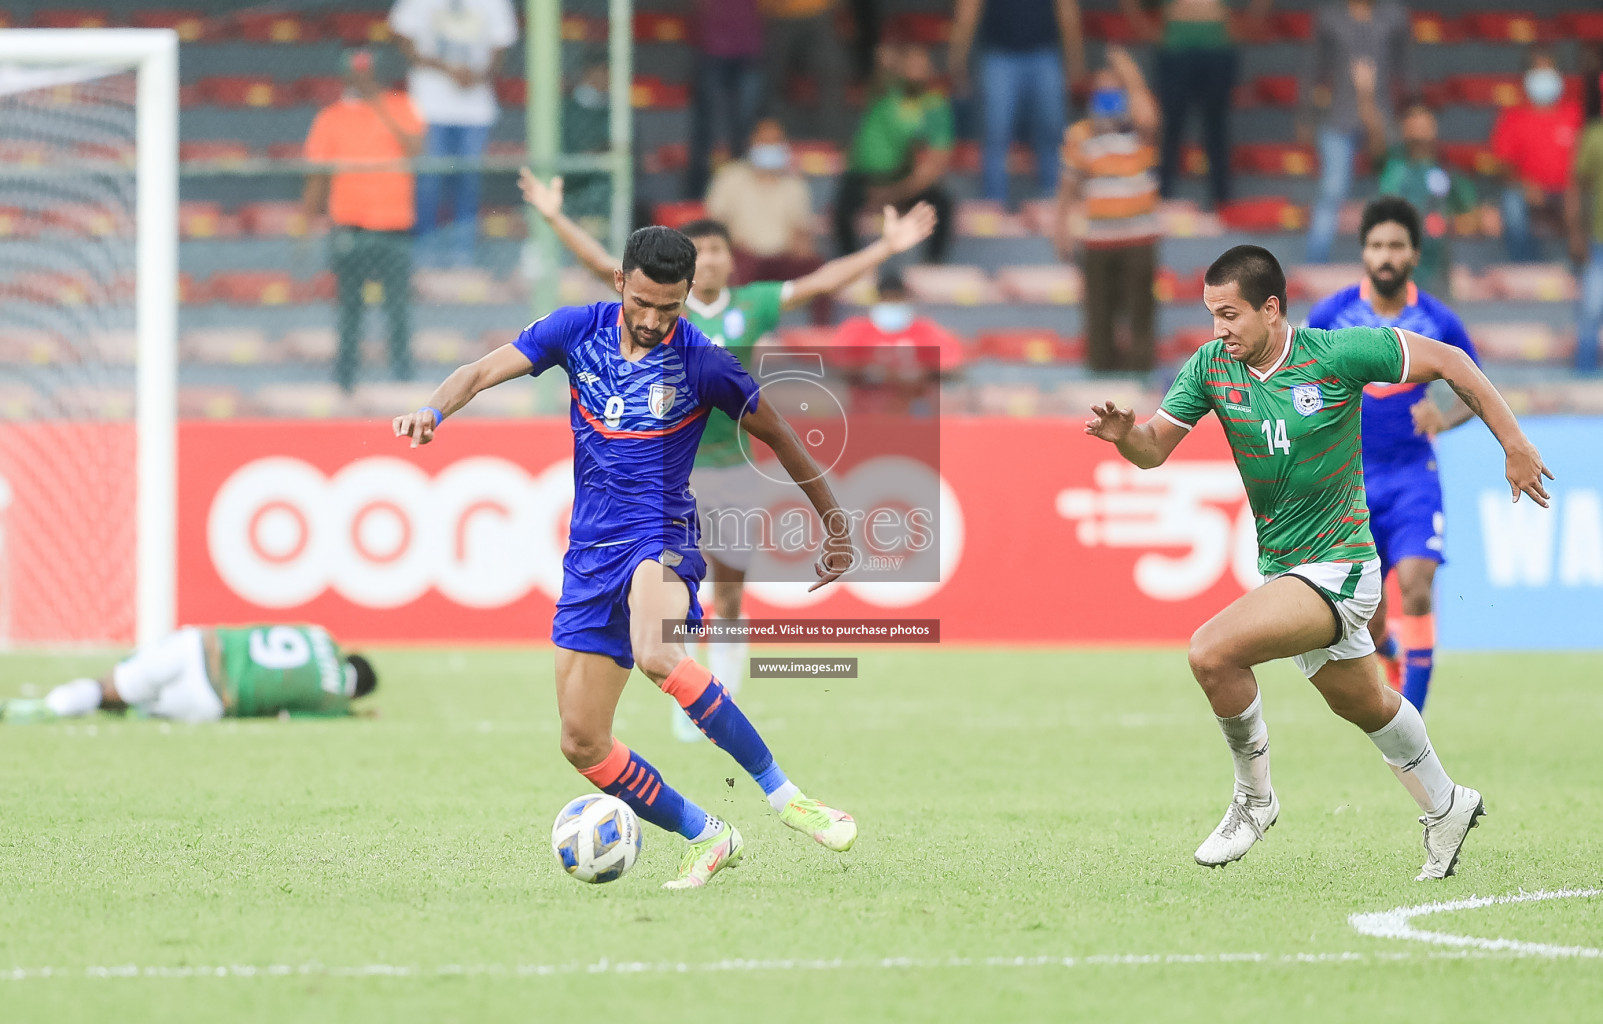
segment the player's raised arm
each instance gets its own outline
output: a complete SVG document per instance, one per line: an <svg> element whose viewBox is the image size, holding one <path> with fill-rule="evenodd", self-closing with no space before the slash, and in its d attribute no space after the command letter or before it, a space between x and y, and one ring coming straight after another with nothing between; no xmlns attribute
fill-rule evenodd
<svg viewBox="0 0 1603 1024"><path fill-rule="evenodd" d="M1543 507L1549 507L1549 497L1542 480L1555 478L1543 462L1535 445L1527 438L1504 399L1465 351L1408 331L1398 331L1405 344L1405 379L1408 383L1444 380L1471 411L1482 419L1503 447L1506 454L1505 471L1515 503L1522 491Z"/></svg>
<svg viewBox="0 0 1603 1024"><path fill-rule="evenodd" d="M610 287L614 285L614 272L621 262L612 257L601 243L563 213L563 177L553 177L549 183L543 182L526 167L520 170L519 185L525 201L535 208L552 228L564 246L574 254L585 268Z"/></svg>
<svg viewBox="0 0 1603 1024"><path fill-rule="evenodd" d="M774 410L772 403L764 401L739 418L740 425L754 437L768 445L786 471L802 490L824 523L827 537L816 569L821 579L808 590L814 590L838 578L851 568L855 558L851 540L851 523L835 497L823 471L808 452L787 421Z"/></svg>
<svg viewBox="0 0 1603 1024"><path fill-rule="evenodd" d="M479 392L514 378L528 374L534 367L530 359L514 345L507 343L474 362L459 367L436 389L426 406L414 412L395 417L392 426L395 437L408 437L413 448L430 442L436 429L443 420L466 405Z"/></svg>
<svg viewBox="0 0 1603 1024"><path fill-rule="evenodd" d="M1092 408L1093 418L1085 422L1085 433L1114 444L1123 458L1140 468L1149 469L1162 465L1190 429L1159 412L1144 423L1136 424L1133 410L1118 407L1116 403L1111 401Z"/></svg>
<svg viewBox="0 0 1603 1024"><path fill-rule="evenodd" d="M929 237L935 227L937 216L931 204L920 202L905 214L898 214L891 205L884 208L883 232L879 239L862 249L824 264L813 272L791 282L782 301L785 310L802 306L823 295L832 294L894 256L909 250Z"/></svg>

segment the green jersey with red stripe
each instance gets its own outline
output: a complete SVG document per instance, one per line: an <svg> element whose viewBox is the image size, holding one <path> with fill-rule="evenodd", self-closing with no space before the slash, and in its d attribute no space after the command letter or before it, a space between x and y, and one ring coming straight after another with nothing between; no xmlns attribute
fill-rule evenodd
<svg viewBox="0 0 1603 1024"><path fill-rule="evenodd" d="M1217 339L1201 347L1185 365L1159 408L1158 415L1190 430L1210 410L1219 416L1254 512L1262 573L1269 576L1302 564L1318 562L1365 562L1377 556L1370 528L1361 455L1360 413L1363 387L1370 383L1399 383L1407 378L1409 359L1403 336L1392 328L1288 329L1279 361L1265 374L1231 358Z"/></svg>

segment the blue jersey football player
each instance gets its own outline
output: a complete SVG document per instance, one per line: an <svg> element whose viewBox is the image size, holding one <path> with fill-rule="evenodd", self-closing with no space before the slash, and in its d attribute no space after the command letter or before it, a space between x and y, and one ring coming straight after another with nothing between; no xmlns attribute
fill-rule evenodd
<svg viewBox="0 0 1603 1024"><path fill-rule="evenodd" d="M705 574L689 474L709 410L719 409L768 446L823 520L826 535L815 588L840 577L853 561L849 522L817 464L736 358L680 317L696 267L697 249L688 237L666 227L647 227L630 236L613 283L622 301L559 309L527 327L515 341L450 374L423 409L394 419L393 432L417 445L430 443L442 420L461 409L480 391L515 378L560 367L570 381L575 490L563 586L553 624L562 751L571 764L600 789L627 802L641 818L690 841L670 888L700 887L718 870L739 864L744 848L739 831L709 815L666 783L658 770L612 735L613 713L633 665L674 698L708 738L734 758L758 783L783 822L837 853L850 848L857 834L852 816L805 797L778 766L771 752L721 683L664 630L664 622L701 622L697 589Z"/></svg>
<svg viewBox="0 0 1603 1024"><path fill-rule="evenodd" d="M1367 385L1362 404L1362 454L1372 527L1384 574L1395 569L1403 606L1396 637L1388 631L1384 603L1369 625L1395 685L1399 673L1404 697L1423 711L1433 666L1434 642L1432 587L1435 571L1443 561L1443 501L1432 437L1466 421L1474 414L1455 397L1450 411L1442 412L1421 384ZM1362 326L1384 326L1406 329L1460 348L1478 362L1475 349L1460 319L1440 300L1418 289L1410 278L1419 259L1421 221L1413 205L1398 196L1383 196L1368 203L1363 212L1360 236L1365 280L1316 304L1309 316L1310 327L1328 329Z"/></svg>

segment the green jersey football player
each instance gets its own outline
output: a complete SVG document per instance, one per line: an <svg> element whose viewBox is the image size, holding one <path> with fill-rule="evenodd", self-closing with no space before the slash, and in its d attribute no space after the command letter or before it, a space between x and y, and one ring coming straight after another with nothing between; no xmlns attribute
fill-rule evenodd
<svg viewBox="0 0 1603 1024"><path fill-rule="evenodd" d="M6 700L0 713L7 722L33 722L86 715L98 710L130 709L147 716L187 722L215 721L224 717L269 717L279 715L330 717L352 714L351 702L372 692L378 683L372 666L360 655L343 653L324 628L310 625L257 625L236 627L183 628L135 652L101 679L80 679L57 686L43 698Z"/></svg>
<svg viewBox="0 0 1603 1024"><path fill-rule="evenodd" d="M1217 259L1205 274L1204 298L1217 336L1189 359L1154 416L1138 426L1131 411L1109 403L1094 408L1085 432L1114 444L1123 457L1140 468L1157 468L1201 418L1212 411L1222 423L1255 518L1264 584L1233 602L1196 631L1189 646L1190 667L1211 705L1235 761L1235 793L1223 820L1195 853L1199 865L1219 866L1242 857L1277 819L1280 804L1270 782L1268 736L1253 666L1292 657L1335 713L1364 730L1421 808L1427 859L1418 880L1451 876L1467 832L1485 810L1479 792L1451 781L1429 740L1420 714L1381 680L1367 623L1381 598L1379 563L1370 529L1360 449L1360 411L1363 386L1445 380L1503 445L1513 501L1525 494L1545 508L1549 501L1542 477L1553 478L1503 399L1464 350L1396 328L1294 329L1286 318L1286 278L1275 256L1259 246L1236 246Z"/></svg>
<svg viewBox="0 0 1603 1024"><path fill-rule="evenodd" d="M695 275L683 316L715 342L733 353L750 372L755 345L779 326L781 313L840 290L892 257L914 248L930 235L937 221L933 207L921 202L904 214L885 206L882 237L867 247L827 263L797 280L756 282L730 287L735 262L728 229L718 221L700 220L679 227L698 249ZM691 484L703 524L746 524L748 511L760 503L764 480L747 462L741 450L736 422L714 408L709 414L694 466ZM562 178L543 182L525 168L519 177L523 195L587 269L611 287L619 261L563 212ZM712 581L714 618L737 619L741 616L744 583L752 548L742 537L709 544L706 529L703 546ZM708 667L731 693L737 693L745 675L746 644L722 642L708 645ZM683 715L675 714L675 733L684 741L700 740L702 735Z"/></svg>

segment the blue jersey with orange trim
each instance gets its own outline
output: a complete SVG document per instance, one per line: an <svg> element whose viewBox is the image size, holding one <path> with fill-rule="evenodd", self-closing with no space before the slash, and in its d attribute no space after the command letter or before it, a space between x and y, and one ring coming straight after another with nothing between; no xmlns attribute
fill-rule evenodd
<svg viewBox="0 0 1603 1024"><path fill-rule="evenodd" d="M1478 363L1478 354L1461 320L1442 301L1408 283L1408 306L1395 318L1378 315L1370 301L1370 288L1368 279L1322 300L1309 313L1308 326L1327 330L1351 327L1396 327L1460 348ZM1427 463L1435 453L1430 439L1416 432L1412 412L1414 406L1427 397L1426 385L1419 383L1371 384L1365 388L1362 404L1362 450L1365 467Z"/></svg>
<svg viewBox="0 0 1603 1024"><path fill-rule="evenodd" d="M570 379L570 418L574 436L574 493L569 542L576 547L659 536L695 546L699 530L688 478L710 408L717 408L735 420L757 407L758 386L737 360L682 317L666 340L637 361L626 360L620 352L621 304L615 302L557 309L526 328L513 343L533 364L531 376L560 365Z"/></svg>

